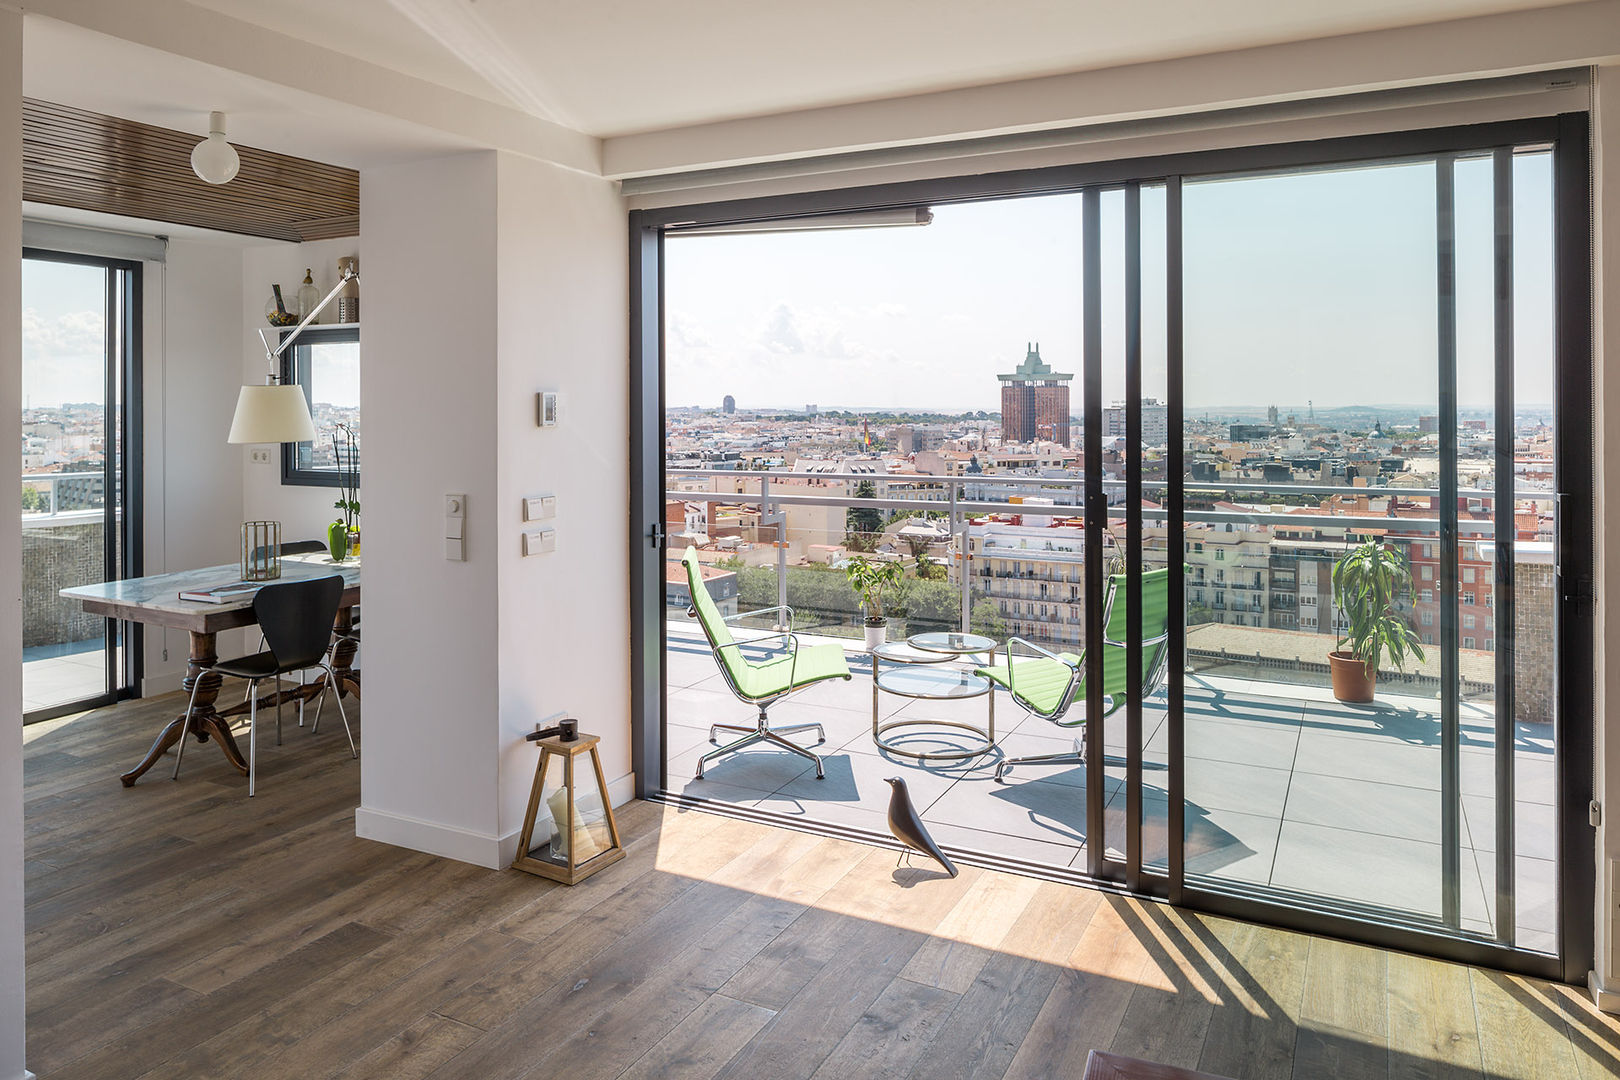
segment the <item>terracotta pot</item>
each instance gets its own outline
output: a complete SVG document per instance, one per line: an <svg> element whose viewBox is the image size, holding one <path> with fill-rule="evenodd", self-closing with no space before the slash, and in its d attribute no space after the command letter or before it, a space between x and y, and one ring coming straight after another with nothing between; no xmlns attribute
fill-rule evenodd
<svg viewBox="0 0 1620 1080"><path fill-rule="evenodd" d="M874 626L869 620L864 625L865 648L869 653L886 642L887 628L886 619Z"/></svg>
<svg viewBox="0 0 1620 1080"><path fill-rule="evenodd" d="M1344 651L1329 652L1332 688L1336 700L1349 703L1369 703L1374 701L1376 670L1369 671L1368 665L1354 654Z"/></svg>

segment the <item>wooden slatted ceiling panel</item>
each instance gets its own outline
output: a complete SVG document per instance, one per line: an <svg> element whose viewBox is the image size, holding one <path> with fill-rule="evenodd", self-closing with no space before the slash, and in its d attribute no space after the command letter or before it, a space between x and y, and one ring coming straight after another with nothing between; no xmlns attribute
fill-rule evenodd
<svg viewBox="0 0 1620 1080"><path fill-rule="evenodd" d="M242 161L239 173L228 185L204 184L191 170L190 153L203 135L176 131L34 99L24 99L24 200L291 241L319 240L358 235L359 180L354 170L234 144Z"/></svg>

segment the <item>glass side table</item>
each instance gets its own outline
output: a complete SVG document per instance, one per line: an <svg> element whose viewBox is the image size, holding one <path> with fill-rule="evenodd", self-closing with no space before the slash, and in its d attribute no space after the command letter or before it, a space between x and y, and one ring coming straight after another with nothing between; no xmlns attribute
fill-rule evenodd
<svg viewBox="0 0 1620 1080"><path fill-rule="evenodd" d="M873 741L881 750L920 760L959 760L979 756L996 748L994 697L989 679L954 667L938 666L964 655L988 651L993 659L996 642L976 635L927 634L908 640L907 644L886 644L872 651L873 699ZM985 727L962 721L925 718L909 718L880 722L880 693L925 700L957 700L983 696L988 698L988 721ZM962 730L972 736L976 745L960 748L921 751L899 746L888 733L899 730L942 729ZM929 648L918 643L918 638L942 638L971 639L958 642L963 648Z"/></svg>

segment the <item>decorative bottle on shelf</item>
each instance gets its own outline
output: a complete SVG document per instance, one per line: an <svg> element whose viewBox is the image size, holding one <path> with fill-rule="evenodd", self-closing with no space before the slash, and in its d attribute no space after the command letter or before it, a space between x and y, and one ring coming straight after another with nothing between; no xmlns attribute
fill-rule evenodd
<svg viewBox="0 0 1620 1080"><path fill-rule="evenodd" d="M306 275L296 294L298 318L300 322L307 318L315 310L322 296L312 280L312 268L306 268Z"/></svg>
<svg viewBox="0 0 1620 1080"><path fill-rule="evenodd" d="M359 322L359 295L357 279L350 278L344 285L338 296L338 322L346 324ZM341 277L352 268L357 274L358 260L355 255L338 259L338 270Z"/></svg>

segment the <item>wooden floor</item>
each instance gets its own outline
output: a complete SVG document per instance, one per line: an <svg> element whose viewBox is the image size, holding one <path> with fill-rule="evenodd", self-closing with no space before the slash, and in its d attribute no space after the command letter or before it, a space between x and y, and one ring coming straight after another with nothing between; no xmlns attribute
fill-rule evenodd
<svg viewBox="0 0 1620 1080"><path fill-rule="evenodd" d="M921 869L896 869L893 852L639 802L621 813L629 857L572 890L515 872L492 872L355 839L351 820L360 778L329 706L319 737L288 725L284 747L262 746L259 795L251 802L215 747L192 743L178 784L162 763L130 790L117 781L181 702L172 695L26 729L29 1065L44 1080L96 1077L650 1078L659 1077L1078 1077L1093 1046L1237 1077L1614 1077L1620 1070L1620 1026L1593 1011L1579 990L1229 921L969 867L954 881Z"/></svg>

